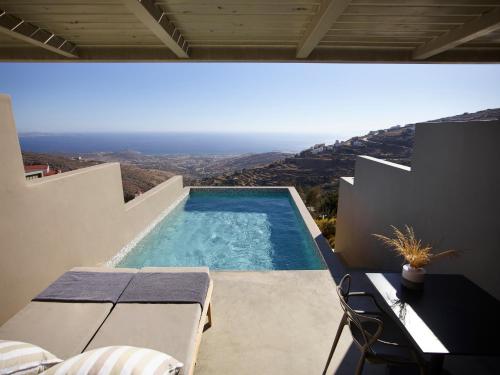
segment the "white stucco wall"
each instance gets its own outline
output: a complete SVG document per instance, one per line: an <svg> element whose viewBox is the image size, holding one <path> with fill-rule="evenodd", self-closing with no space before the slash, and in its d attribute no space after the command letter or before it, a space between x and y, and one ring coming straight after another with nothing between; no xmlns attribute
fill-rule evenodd
<svg viewBox="0 0 500 375"><path fill-rule="evenodd" d="M105 164L29 181L25 179L21 152L12 112L10 98L0 94L0 302L0 324L13 314L58 276L73 266L91 266L106 261L130 241L156 217L179 197L183 190L182 177L176 176L126 204L124 203L120 168L118 163Z"/></svg>
<svg viewBox="0 0 500 375"><path fill-rule="evenodd" d="M500 276L497 260L500 255L500 121L462 123L426 123L417 125L411 169L368 157L357 157L354 180L347 178L341 180L340 189L336 239L336 249L351 267L400 271L402 261L373 237L373 233L391 234L390 225L401 227L407 224L413 226L418 237L440 249L453 249L462 250L459 259L443 260L427 267L429 272L462 273L500 299Z"/></svg>

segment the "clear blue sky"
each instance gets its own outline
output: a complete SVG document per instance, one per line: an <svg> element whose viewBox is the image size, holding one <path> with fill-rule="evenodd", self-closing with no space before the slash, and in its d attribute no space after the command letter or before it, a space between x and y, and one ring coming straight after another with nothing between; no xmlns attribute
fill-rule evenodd
<svg viewBox="0 0 500 375"><path fill-rule="evenodd" d="M190 63L122 64L0 63L0 92L12 95L18 131L65 132L194 131L259 132L282 132L330 134L345 137L362 134L366 131L500 106L500 65L389 65L345 64L266 64Z"/></svg>

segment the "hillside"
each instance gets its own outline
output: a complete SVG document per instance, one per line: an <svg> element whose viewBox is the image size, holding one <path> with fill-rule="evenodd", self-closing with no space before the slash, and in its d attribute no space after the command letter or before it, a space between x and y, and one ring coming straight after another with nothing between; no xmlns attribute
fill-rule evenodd
<svg viewBox="0 0 500 375"><path fill-rule="evenodd" d="M324 214L330 215L335 212L337 186L339 177L353 175L356 155L367 155L402 164L409 165L413 146L414 124L368 132L365 136L355 137L343 142L337 142L333 145L318 145L293 156L285 153L273 152L257 154L235 155L145 155L135 151L81 155L42 154L23 152L24 164L50 164L53 169L59 169L64 172L107 162L120 162L122 174L125 201L132 200L137 193L146 191L176 174L183 174L186 185L270 186L287 185L296 186L308 205L319 215ZM500 108L437 119L429 122L484 120L500 119Z"/></svg>
<svg viewBox="0 0 500 375"><path fill-rule="evenodd" d="M496 120L500 119L500 108L493 109L488 109L476 112L470 113L464 113L462 114L429 121L430 122L435 122L458 121L460 122L465 121L485 121Z"/></svg>
<svg viewBox="0 0 500 375"><path fill-rule="evenodd" d="M124 194L125 201L128 201L134 198L136 194L143 193L174 176L175 173L160 170L140 168L132 165L120 164L121 169Z"/></svg>
<svg viewBox="0 0 500 375"><path fill-rule="evenodd" d="M361 137L355 137L343 142L337 142L333 145L317 145L294 156L261 167L246 169L209 178L197 182L202 185L219 185L242 186L262 185L267 186L290 185L296 186L305 195L308 189L315 187L328 191L336 191L339 177L344 176L352 176L354 172L354 164L357 155L367 155L406 165L410 164L415 127L414 123L370 132ZM485 120L500 119L500 108L491 109L428 121L431 122Z"/></svg>
<svg viewBox="0 0 500 375"><path fill-rule="evenodd" d="M335 189L338 182L338 177L353 175L355 157L362 154L384 159L401 164L409 164L413 145L413 137L414 129L409 126L399 128L376 131L361 137L355 137L343 142L327 146L321 146L303 151L297 155L261 167L246 169L205 179L199 183L206 185L231 185L235 186L258 185L273 186L290 185L305 189L319 185L323 189L330 190Z"/></svg>
<svg viewBox="0 0 500 375"><path fill-rule="evenodd" d="M233 156L226 155L218 156L162 155L144 155L139 152L126 150L121 152L88 154L81 156L57 154L47 154L23 152L24 165L43 164L48 164L54 169L64 172L87 167L107 162L120 162L125 202L133 199L139 192L145 192L176 174L183 175L185 184L189 185L201 178L235 171L241 169L268 165L268 164L287 157L291 154L275 152L256 154L249 154Z"/></svg>
<svg viewBox="0 0 500 375"><path fill-rule="evenodd" d="M138 192L145 192L157 185L165 181L174 175L174 173L152 169L144 169L131 165L121 164L121 170L123 186L123 191L125 202L133 199ZM54 169L64 172L87 167L103 163L101 161L87 160L82 160L61 155L43 154L23 152L24 165L43 164L48 164Z"/></svg>
<svg viewBox="0 0 500 375"><path fill-rule="evenodd" d="M245 168L253 168L266 165L275 161L282 160L291 155L285 153L273 152L253 154L233 155L148 155L133 151L123 151L120 152L84 154L82 157L87 160L94 160L102 162L118 162L125 164L136 166L143 169L154 169L182 175L187 185L199 179L236 171Z"/></svg>

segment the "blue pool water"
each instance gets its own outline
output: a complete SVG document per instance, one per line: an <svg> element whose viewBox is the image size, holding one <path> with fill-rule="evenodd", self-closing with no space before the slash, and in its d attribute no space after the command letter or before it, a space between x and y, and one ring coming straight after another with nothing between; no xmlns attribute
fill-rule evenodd
<svg viewBox="0 0 500 375"><path fill-rule="evenodd" d="M117 267L175 266L207 266L212 270L281 270L324 269L325 267L320 254L287 190L262 190L228 189L214 190L191 190L190 195L162 220L118 263Z"/></svg>

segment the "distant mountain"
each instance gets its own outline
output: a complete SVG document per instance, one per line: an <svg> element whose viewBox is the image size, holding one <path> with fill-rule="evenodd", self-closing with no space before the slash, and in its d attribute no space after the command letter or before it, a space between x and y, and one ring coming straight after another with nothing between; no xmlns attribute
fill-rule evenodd
<svg viewBox="0 0 500 375"><path fill-rule="evenodd" d="M403 126L396 126L386 129L372 131L362 136L355 137L343 142L337 142L332 145L316 145L291 157L256 168L244 169L231 173L227 173L201 180L197 184L206 185L252 186L259 185L269 186L290 185L295 186L300 190L306 190L312 187L319 187L328 191L337 189L339 176L353 176L355 160L357 155L367 155L405 165L410 165L414 136L415 124L410 124ZM500 119L500 108L495 108L472 113L468 113L429 121L430 122L489 120Z"/></svg>

